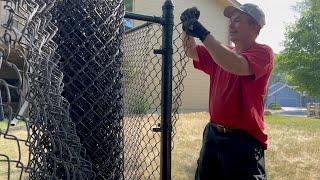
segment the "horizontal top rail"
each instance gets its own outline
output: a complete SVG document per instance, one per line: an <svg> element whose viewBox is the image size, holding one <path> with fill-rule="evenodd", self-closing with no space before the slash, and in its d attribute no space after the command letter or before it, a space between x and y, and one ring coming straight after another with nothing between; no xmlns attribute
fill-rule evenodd
<svg viewBox="0 0 320 180"><path fill-rule="evenodd" d="M130 19L145 21L150 22L161 24L163 24L163 19L162 17L152 16L145 15L132 13L130 12L125 12L125 16L123 17Z"/></svg>
<svg viewBox="0 0 320 180"><path fill-rule="evenodd" d="M150 25L155 24L152 22L147 22L143 24L133 28L129 29L125 31L125 34L131 33L139 30Z"/></svg>

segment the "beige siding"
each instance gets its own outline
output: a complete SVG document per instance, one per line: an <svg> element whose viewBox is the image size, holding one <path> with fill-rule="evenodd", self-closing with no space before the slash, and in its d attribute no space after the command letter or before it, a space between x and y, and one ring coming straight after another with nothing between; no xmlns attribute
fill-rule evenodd
<svg viewBox="0 0 320 180"><path fill-rule="evenodd" d="M0 1L0 24L3 24L4 23L7 16L6 11L3 6L5 5L5 1ZM0 35L2 36L4 32L4 30L1 26L0 31Z"/></svg>
<svg viewBox="0 0 320 180"><path fill-rule="evenodd" d="M175 19L175 23L179 22L179 17L182 12L187 8L195 6L201 11L200 20L215 37L224 44L228 44L228 19L223 16L223 9L231 2L224 0L174 0L175 9L174 12ZM194 111L203 110L207 110L208 106L209 79L209 77L204 73L194 69L191 59L186 68L188 74L184 82L184 86L185 86L183 94L182 105L184 110L190 110ZM162 12L161 6L164 1L160 0L135 0L134 8L134 12L148 15L152 15L161 16ZM133 23L136 25L141 24L138 22Z"/></svg>

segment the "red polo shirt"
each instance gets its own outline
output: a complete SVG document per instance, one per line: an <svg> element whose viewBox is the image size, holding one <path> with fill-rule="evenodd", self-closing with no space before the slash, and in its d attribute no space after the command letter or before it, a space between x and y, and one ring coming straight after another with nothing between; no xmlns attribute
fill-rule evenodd
<svg viewBox="0 0 320 180"><path fill-rule="evenodd" d="M229 128L242 129L254 137L262 143L265 149L267 149L267 134L265 133L264 116L264 101L267 91L267 84L273 68L273 59L274 55L272 49L268 46L256 43L249 49L241 53L242 56L247 59L255 75L245 76L241 76L229 73L216 64L209 53L204 46L197 46L197 51L199 59L193 61L194 67L204 72L210 76L209 105L209 111L212 123L213 122Z"/></svg>

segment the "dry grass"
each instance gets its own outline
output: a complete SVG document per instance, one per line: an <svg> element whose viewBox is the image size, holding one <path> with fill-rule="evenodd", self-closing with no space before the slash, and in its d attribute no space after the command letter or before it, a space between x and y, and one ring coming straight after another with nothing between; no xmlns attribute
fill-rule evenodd
<svg viewBox="0 0 320 180"><path fill-rule="evenodd" d="M266 119L267 132L269 136L269 148L266 152L266 167L268 179L273 180L320 180L320 125L320 120L300 117L272 116L268 116ZM178 133L175 138L175 148L173 152L173 170L173 179L178 180L189 180L194 179L194 175L196 167L196 161L198 157L201 145L202 132L209 118L208 113L192 113L182 115L176 125L178 130Z"/></svg>
<svg viewBox="0 0 320 180"><path fill-rule="evenodd" d="M152 128L157 127L157 122L160 122L160 117L155 114L151 115L149 114L143 117L126 117L124 120L124 157L124 175L129 179L159 179L159 173L160 171L158 166L160 163L160 153L159 149L160 145L160 133L155 133L152 131L150 131Z"/></svg>
<svg viewBox="0 0 320 180"><path fill-rule="evenodd" d="M320 180L320 139L320 119L301 118L297 117L273 116L266 116L266 125L269 136L269 148L266 152L266 164L268 179L273 180ZM174 148L172 156L172 179L177 180L193 180L196 167L196 162L200 151L202 136L202 132L209 118L208 113L203 112L201 113L189 113L181 114L179 119L176 125L177 133L174 139ZM12 159L17 159L17 142L5 139L2 134L0 138L0 154L7 154ZM22 125L21 127L13 128L10 133L22 139L26 137L26 132ZM7 165L0 161L0 179L7 179ZM15 164L11 162L11 171L12 179L17 179L20 168L14 168ZM27 162L27 149L23 148L23 162ZM4 129L0 123L0 129ZM0 160L4 160L2 156Z"/></svg>
<svg viewBox="0 0 320 180"><path fill-rule="evenodd" d="M0 139L0 179L8 179L8 175L10 175L10 179L19 179L19 178L21 174L24 178L26 174L20 170L21 164L17 164L17 161L22 162L24 167L27 165L29 156L28 155L28 148L25 144L25 141L21 141L27 139L27 133L25 125L25 123L21 122L16 126L7 126L8 122L3 120L0 124L0 128L2 133L6 132L7 135L1 134ZM8 168L10 168L10 174L8 174ZM20 152L17 150L21 150ZM10 162L9 164L7 163Z"/></svg>
<svg viewBox="0 0 320 180"><path fill-rule="evenodd" d="M320 180L320 139L319 141L320 133L320 120L318 119L301 118L297 117L279 116L271 116L266 120L267 124L267 131L269 134L270 147L266 153L266 163L268 175L270 179L297 180Z"/></svg>
<svg viewBox="0 0 320 180"><path fill-rule="evenodd" d="M198 157L201 145L202 136L202 132L209 119L209 115L206 113L189 113L187 114L182 114L176 124L177 133L174 139L174 148L172 154L172 176L174 180L190 180L194 179L194 175L196 168L196 164Z"/></svg>

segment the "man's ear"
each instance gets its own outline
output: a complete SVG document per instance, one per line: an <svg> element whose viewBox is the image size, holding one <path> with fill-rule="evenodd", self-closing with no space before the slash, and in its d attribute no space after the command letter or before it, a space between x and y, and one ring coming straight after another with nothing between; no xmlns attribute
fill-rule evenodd
<svg viewBox="0 0 320 180"><path fill-rule="evenodd" d="M253 24L254 27L253 27L256 32L256 36L258 36L260 32L260 28L261 29L259 25L256 23Z"/></svg>

